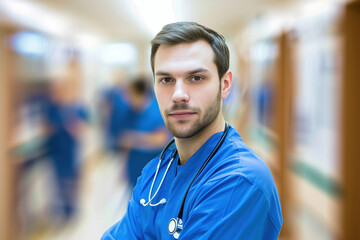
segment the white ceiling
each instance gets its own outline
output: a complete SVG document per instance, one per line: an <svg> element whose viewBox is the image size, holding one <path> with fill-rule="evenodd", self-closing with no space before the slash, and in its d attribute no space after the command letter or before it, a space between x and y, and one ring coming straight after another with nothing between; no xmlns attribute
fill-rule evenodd
<svg viewBox="0 0 360 240"><path fill-rule="evenodd" d="M172 21L195 21L214 29L227 36L234 36L240 28L251 20L255 16L287 5L297 0L205 0L2 0L5 2L20 2L33 5L37 8L41 8L51 16L57 17L58 22L63 20L66 24L63 28L72 33L82 33L86 34L90 33L102 35L108 38L113 39L133 41L148 41L155 35L145 26L155 27L155 30L159 30L159 26ZM27 16L21 8L16 6L14 12L20 16L25 14L21 21L24 25L29 24L33 27L44 28L47 26L55 33L59 32L62 28L57 26L51 27L51 22L46 14L38 13L29 13ZM14 20L14 13L7 15ZM130 7L133 3L138 3L137 7ZM0 12L4 6L4 2L0 7ZM157 23L152 21L157 19ZM156 23L161 24L156 27ZM166 8L168 4L172 5ZM37 18L37 22L33 20ZM30 21L34 21L33 25Z"/></svg>

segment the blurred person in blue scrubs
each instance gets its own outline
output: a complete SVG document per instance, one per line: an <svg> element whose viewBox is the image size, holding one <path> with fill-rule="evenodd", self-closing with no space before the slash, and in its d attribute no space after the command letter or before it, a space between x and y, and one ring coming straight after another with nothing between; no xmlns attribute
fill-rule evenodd
<svg viewBox="0 0 360 240"><path fill-rule="evenodd" d="M120 134L122 129L123 123L126 119L124 116L128 110L128 105L124 101L124 96L126 76L124 72L120 72L115 74L113 83L108 87L100 94L99 111L101 126L104 131L104 144L105 150L115 155L117 155L121 150L117 143L119 134ZM115 156L116 159L119 156Z"/></svg>
<svg viewBox="0 0 360 240"><path fill-rule="evenodd" d="M80 156L81 138L86 123L89 119L89 115L86 107L79 99L79 92L78 85L80 80L76 73L78 69L77 63L71 62L67 68L58 72L56 78L52 84L48 99L46 103L46 108L45 112L46 116L47 138L46 145L48 157L53 165L55 177L55 181L57 193L54 203L56 215L61 217L64 223L72 219L77 214L78 189L80 173Z"/></svg>
<svg viewBox="0 0 360 240"><path fill-rule="evenodd" d="M181 22L166 25L152 41L151 64L155 80L154 89L161 113L167 127L174 138L159 156L155 157L143 170L132 193L132 197L128 204L127 212L123 218L104 233L102 240L127 239L277 239L282 226L282 217L279 196L272 176L267 166L243 141L235 129L225 121L222 112L222 101L229 95L232 81L232 73L229 69L229 51L223 36L208 28L193 22Z"/></svg>
<svg viewBox="0 0 360 240"><path fill-rule="evenodd" d="M126 168L127 178L130 185L131 189L135 186L137 179L141 174L141 171L146 164L160 153L163 146L170 140L170 135L161 116L159 109L153 90L151 80L144 75L139 75L125 83L121 84L117 84L106 93L107 103L109 106L109 111L106 129L107 135L108 148L115 152L121 152L126 159Z"/></svg>

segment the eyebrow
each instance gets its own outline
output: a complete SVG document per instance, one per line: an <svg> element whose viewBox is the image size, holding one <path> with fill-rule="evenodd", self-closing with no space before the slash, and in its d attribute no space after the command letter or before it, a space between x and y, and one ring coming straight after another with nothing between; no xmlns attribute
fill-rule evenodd
<svg viewBox="0 0 360 240"><path fill-rule="evenodd" d="M198 68L191 70L185 73L189 74L188 75L204 72L211 72L206 68L201 67L199 68ZM159 70L160 71L158 71L154 74L157 76L168 76L172 75L171 73Z"/></svg>

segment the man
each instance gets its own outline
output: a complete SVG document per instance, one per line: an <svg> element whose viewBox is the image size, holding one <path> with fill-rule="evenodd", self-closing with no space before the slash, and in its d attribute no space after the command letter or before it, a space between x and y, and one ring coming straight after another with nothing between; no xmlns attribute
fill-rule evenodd
<svg viewBox="0 0 360 240"><path fill-rule="evenodd" d="M153 160L144 168L135 188L126 213L123 219L108 230L103 236L103 240L118 239L227 239L277 239L282 225L282 220L279 197L271 173L259 157L246 146L234 128L226 126L222 111L222 101L229 94L233 75L229 70L229 51L223 37L214 31L196 23L181 22L166 25L152 41L151 64L155 80L155 92L161 113L167 127L174 137L175 142L166 148L163 154Z"/></svg>

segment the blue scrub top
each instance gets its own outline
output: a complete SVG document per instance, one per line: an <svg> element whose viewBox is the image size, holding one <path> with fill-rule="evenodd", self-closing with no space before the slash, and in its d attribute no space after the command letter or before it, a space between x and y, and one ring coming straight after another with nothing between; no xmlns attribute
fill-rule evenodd
<svg viewBox="0 0 360 240"><path fill-rule="evenodd" d="M282 225L282 217L279 196L272 176L267 166L249 147L245 145L241 138L234 128L230 127L228 134L223 144L190 188L185 202L183 214L183 229L178 239L249 239L253 240L260 239L277 239ZM159 159L158 157L151 161L143 170L142 175L139 179L129 202L127 212L121 221L117 223L104 233L102 240L127 239L175 239L168 232L168 223L171 218L176 218L186 191L188 187L208 155L220 139L222 133L216 133L189 159L185 165L179 167L176 160L172 164L157 195L151 203L156 204L164 197L167 203L153 207L140 205L140 200L144 198L147 204L150 189ZM165 152L152 193L153 195L157 189L172 155L175 150L175 144Z"/></svg>
<svg viewBox="0 0 360 240"><path fill-rule="evenodd" d="M167 129L161 115L155 95L151 95L149 100L150 102L146 108L141 111L132 110L132 114L127 117L128 126L128 130L140 131L145 133L149 133L154 132L160 129ZM147 163L152 159L158 155L162 150L161 148L148 148L145 146L139 146L137 147L135 146L128 152L127 171L130 185L133 187L136 185L137 179L141 174L142 170ZM169 136L170 139L170 133Z"/></svg>
<svg viewBox="0 0 360 240"><path fill-rule="evenodd" d="M55 167L55 171L59 178L65 179L78 178L78 170L77 165L79 145L79 141L69 130L69 128L74 127L74 128L78 127L79 122L84 122L88 120L89 116L85 106L79 103L63 104L54 101L48 98L46 105L45 112L48 123L51 130L46 142L46 146L50 159L52 160Z"/></svg>
<svg viewBox="0 0 360 240"><path fill-rule="evenodd" d="M119 136L122 132L127 126L128 124L126 116L129 116L130 108L129 104L124 100L124 94L122 89L118 87L115 87L108 90L104 93L104 98L107 103L110 107L110 111L107 116L105 128L105 134L106 144L108 148L115 151L119 149L117 145Z"/></svg>
<svg viewBox="0 0 360 240"><path fill-rule="evenodd" d="M122 149L118 146L119 138L121 138L123 133L129 130L145 133L152 133L161 129L167 129L161 115L155 96L154 92L147 93L147 102L143 109L134 109L126 98L124 90L120 88L115 88L107 91L105 97L111 105L111 111L106 128L106 139L107 145L110 149L115 151L122 150L128 151L127 158L127 173L129 182L132 188L136 185L137 179L141 174L142 170L147 163L161 152L162 148L151 148L141 145L135 146L130 149Z"/></svg>

